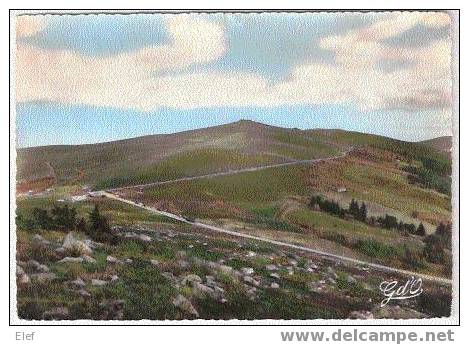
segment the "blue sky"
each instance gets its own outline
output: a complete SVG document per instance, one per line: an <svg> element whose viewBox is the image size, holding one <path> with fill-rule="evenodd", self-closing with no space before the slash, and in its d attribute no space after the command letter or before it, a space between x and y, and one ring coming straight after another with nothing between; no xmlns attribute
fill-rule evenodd
<svg viewBox="0 0 469 345"><path fill-rule="evenodd" d="M291 14L212 14L170 15L141 14L123 15L24 16L17 19L17 142L20 147L57 144L76 144L100 142L158 133L169 133L248 119L278 126L305 128L338 128L378 134L411 141L451 134L451 78L449 66L451 42L449 17L443 13L415 13L347 14L331 13Z"/></svg>

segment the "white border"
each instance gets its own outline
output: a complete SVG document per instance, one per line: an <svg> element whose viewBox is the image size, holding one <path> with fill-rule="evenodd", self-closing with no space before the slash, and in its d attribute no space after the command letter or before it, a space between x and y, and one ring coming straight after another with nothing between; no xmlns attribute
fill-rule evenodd
<svg viewBox="0 0 469 345"><path fill-rule="evenodd" d="M15 148L16 136L16 113L14 97L14 91L11 91L10 96L11 107L10 112L10 135L11 139L10 154L10 178L12 182L10 188L10 239L11 243L10 250L10 276L11 292L10 316L12 325L144 325L279 325L381 325L456 325L459 321L459 233L459 166L458 162L459 152L459 138L458 134L459 126L459 57L458 53L459 43L458 35L459 23L459 15L457 11L451 12L453 20L453 58L452 62L453 74L453 191L452 195L453 213L453 228L458 230L453 232L453 296L452 315L448 318L436 318L420 320L391 320L387 319L371 320L322 320L318 319L308 320L256 320L252 321L244 320L187 320L177 321L173 320L161 321L146 320L132 321L96 321L92 320L56 321L38 321L22 320L17 317L16 306L16 277L15 273L16 267L16 228L14 218L16 205L15 190L16 164L16 152ZM11 41L10 52L10 90L14 90L15 82L14 74L15 50L16 44L15 39L14 20L17 15L26 13L30 14L50 12L57 13L108 13L161 12L161 10L95 10L60 10L46 11L39 9L35 10L29 10L11 11L10 16L10 35ZM177 10L171 10L168 12L177 12Z"/></svg>

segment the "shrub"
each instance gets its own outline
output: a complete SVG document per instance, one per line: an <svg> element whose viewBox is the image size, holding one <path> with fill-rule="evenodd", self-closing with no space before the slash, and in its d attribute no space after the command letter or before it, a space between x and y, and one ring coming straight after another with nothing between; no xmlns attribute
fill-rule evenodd
<svg viewBox="0 0 469 345"><path fill-rule="evenodd" d="M422 223L420 223L416 231L416 235L420 236L424 236L426 235L426 231L425 228Z"/></svg>
<svg viewBox="0 0 469 345"><path fill-rule="evenodd" d="M422 268L426 265L425 264L424 258L422 254L416 251L411 250L408 248L405 249L404 258L404 263L408 268L415 269Z"/></svg>
<svg viewBox="0 0 469 345"><path fill-rule="evenodd" d="M96 204L94 208L89 214L89 225L86 229L89 236L94 240L103 242L107 242L112 241L114 237L111 232L111 229L108 222L107 218L101 214L97 205Z"/></svg>
<svg viewBox="0 0 469 345"><path fill-rule="evenodd" d="M445 259L445 245L444 241L442 237L435 234L433 234L426 237L425 240L424 254L427 260L432 263L443 264Z"/></svg>

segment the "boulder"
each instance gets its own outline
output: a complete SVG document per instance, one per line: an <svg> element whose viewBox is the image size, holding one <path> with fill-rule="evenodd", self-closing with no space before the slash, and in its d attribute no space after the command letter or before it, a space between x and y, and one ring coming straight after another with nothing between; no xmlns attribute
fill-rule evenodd
<svg viewBox="0 0 469 345"><path fill-rule="evenodd" d="M173 301L172 304L180 309L184 312L193 316L198 317L199 315L197 311L188 299L183 296L184 295L179 294Z"/></svg>
<svg viewBox="0 0 469 345"><path fill-rule="evenodd" d="M139 236L138 234L138 239L144 242L151 242L152 240L153 239L149 236L144 234L140 234Z"/></svg>
<svg viewBox="0 0 469 345"><path fill-rule="evenodd" d="M195 295L200 296L207 295L213 298L217 298L219 296L218 295L215 291L215 290L203 284L198 282L194 282L192 286L193 286L193 293L194 291Z"/></svg>
<svg viewBox="0 0 469 345"><path fill-rule="evenodd" d="M84 259L82 260L87 263L96 263L96 260L92 257L86 254L85 254L80 257Z"/></svg>
<svg viewBox="0 0 469 345"><path fill-rule="evenodd" d="M181 269L185 269L190 267L190 265L188 261L184 260L179 260L178 259L177 264Z"/></svg>
<svg viewBox="0 0 469 345"><path fill-rule="evenodd" d="M36 280L38 282L42 283L56 279L56 275L53 273L50 272L46 273L39 273L31 274L31 276L30 276L32 280Z"/></svg>
<svg viewBox="0 0 469 345"><path fill-rule="evenodd" d="M80 278L78 278L73 281L70 282L69 285L74 288L80 288L80 289L85 287L86 285L86 283Z"/></svg>
<svg viewBox="0 0 469 345"><path fill-rule="evenodd" d="M150 262L153 266L157 266L161 263L159 261L155 259L151 259Z"/></svg>
<svg viewBox="0 0 469 345"><path fill-rule="evenodd" d="M271 272L270 277L277 279L280 279L280 275L276 273L272 273Z"/></svg>
<svg viewBox="0 0 469 345"><path fill-rule="evenodd" d="M256 286L256 287L260 285L260 282L250 276L247 275L243 277L244 282L245 282L251 285Z"/></svg>
<svg viewBox="0 0 469 345"><path fill-rule="evenodd" d="M329 266L327 269L327 273L326 276L334 279L337 279L338 277L337 273L335 272L333 268Z"/></svg>
<svg viewBox="0 0 469 345"><path fill-rule="evenodd" d="M57 263L82 263L84 261L83 257L66 257L62 259Z"/></svg>
<svg viewBox="0 0 469 345"><path fill-rule="evenodd" d="M182 283L184 285L189 285L191 286L195 284L196 283L202 283L202 278L195 274L188 274L183 278Z"/></svg>
<svg viewBox="0 0 469 345"><path fill-rule="evenodd" d="M69 312L68 308L64 307L58 307L44 312L42 316L44 320L65 320L69 318Z"/></svg>
<svg viewBox="0 0 469 345"><path fill-rule="evenodd" d="M92 285L95 286L104 286L108 283L106 281L98 279L92 279L91 282Z"/></svg>
<svg viewBox="0 0 469 345"><path fill-rule="evenodd" d="M109 263L121 264L122 262L122 261L110 255L109 254L106 258L106 261Z"/></svg>
<svg viewBox="0 0 469 345"><path fill-rule="evenodd" d="M25 274L25 272L21 266L17 265L16 268L16 273L17 277L21 276Z"/></svg>
<svg viewBox="0 0 469 345"><path fill-rule="evenodd" d="M352 311L349 315L348 319L360 319L364 320L369 319L374 319L374 316L372 312L368 311Z"/></svg>
<svg viewBox="0 0 469 345"><path fill-rule="evenodd" d="M274 289L278 289L280 287L278 283L273 282L270 284L270 288Z"/></svg>
<svg viewBox="0 0 469 345"><path fill-rule="evenodd" d="M64 248L69 251L77 252L80 254L91 254L92 250L86 243L75 238L73 233L69 232L64 238L63 247Z"/></svg>
<svg viewBox="0 0 469 345"><path fill-rule="evenodd" d="M18 283L23 284L29 284L31 281L29 276L25 273L20 276L19 275L18 282Z"/></svg>
<svg viewBox="0 0 469 345"><path fill-rule="evenodd" d="M83 289L79 289L81 290L77 290L76 293L81 296L85 298L91 297L91 294L87 291Z"/></svg>
<svg viewBox="0 0 469 345"><path fill-rule="evenodd" d="M265 266L266 270L271 271L275 271L279 268L276 265L270 264Z"/></svg>
<svg viewBox="0 0 469 345"><path fill-rule="evenodd" d="M250 267L243 267L242 269L241 267L241 272L246 275L250 275L254 273L254 269Z"/></svg>

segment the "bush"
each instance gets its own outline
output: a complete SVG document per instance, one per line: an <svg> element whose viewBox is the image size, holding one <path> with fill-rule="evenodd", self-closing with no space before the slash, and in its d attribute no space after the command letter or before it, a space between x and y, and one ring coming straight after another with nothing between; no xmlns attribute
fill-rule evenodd
<svg viewBox="0 0 469 345"><path fill-rule="evenodd" d="M358 240L355 245L355 248L366 255L371 257L382 258L396 257L398 254L397 249L392 246L387 245L376 241L372 239L367 239L363 240Z"/></svg>
<svg viewBox="0 0 469 345"><path fill-rule="evenodd" d="M112 235L110 226L106 217L101 214L97 205L96 204L94 208L89 214L89 226L86 227L86 232L93 240L103 242L108 242L113 241L115 236Z"/></svg>
<svg viewBox="0 0 469 345"><path fill-rule="evenodd" d="M445 260L445 244L443 239L440 235L433 234L426 237L425 241L424 254L427 260L427 261L438 264L443 264Z"/></svg>
<svg viewBox="0 0 469 345"><path fill-rule="evenodd" d="M422 254L416 251L411 250L407 247L405 250L404 258L404 262L407 267L413 269L423 268L425 266L425 262L424 258Z"/></svg>
<svg viewBox="0 0 469 345"><path fill-rule="evenodd" d="M426 235L426 231L425 228L422 223L420 223L416 231L416 235L420 236L424 236Z"/></svg>

